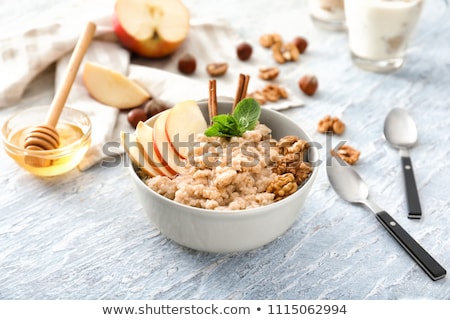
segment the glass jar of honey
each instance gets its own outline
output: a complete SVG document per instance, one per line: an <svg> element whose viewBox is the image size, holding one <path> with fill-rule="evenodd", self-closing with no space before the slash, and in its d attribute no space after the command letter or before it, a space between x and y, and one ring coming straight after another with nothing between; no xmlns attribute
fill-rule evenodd
<svg viewBox="0 0 450 320"><path fill-rule="evenodd" d="M35 175L40 176L55 176L68 172L77 166L83 158L90 145L91 139L91 123L89 117L84 113L78 110L68 107L64 108L59 119L56 129L60 139L60 143L58 148L53 150L29 150L24 148L24 141L30 129L45 122L45 119L49 106L39 106L26 109L15 114L8 119L4 124L2 128L2 139L6 153L21 167ZM28 160L33 158L33 162Z"/></svg>

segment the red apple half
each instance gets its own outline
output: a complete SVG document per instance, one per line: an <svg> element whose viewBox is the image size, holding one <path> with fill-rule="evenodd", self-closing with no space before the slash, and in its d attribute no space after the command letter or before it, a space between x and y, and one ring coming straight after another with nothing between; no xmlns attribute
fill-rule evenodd
<svg viewBox="0 0 450 320"><path fill-rule="evenodd" d="M166 56L172 53L181 45L188 35L189 29L190 15L188 10L180 0L117 0L115 6L113 18L113 25L115 33L123 45L131 51L143 56L151 58L158 58Z"/></svg>

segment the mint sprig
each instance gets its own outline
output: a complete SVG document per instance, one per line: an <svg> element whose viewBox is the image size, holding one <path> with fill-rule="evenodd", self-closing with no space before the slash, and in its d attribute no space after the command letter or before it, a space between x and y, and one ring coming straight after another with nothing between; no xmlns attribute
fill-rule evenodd
<svg viewBox="0 0 450 320"><path fill-rule="evenodd" d="M245 98L238 103L233 113L231 114L222 114L212 117L213 124L203 133L209 137L214 136L225 137L242 136L246 131L253 130L257 125L261 112L260 106L256 100L252 98Z"/></svg>

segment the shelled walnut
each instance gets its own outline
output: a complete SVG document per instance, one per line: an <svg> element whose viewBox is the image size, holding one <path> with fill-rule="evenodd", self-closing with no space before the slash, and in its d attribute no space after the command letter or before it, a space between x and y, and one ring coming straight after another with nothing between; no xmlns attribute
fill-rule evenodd
<svg viewBox="0 0 450 320"><path fill-rule="evenodd" d="M306 141L302 140L295 136L287 136L280 139L277 144L280 156L273 171L279 175L287 173L291 173L294 175L296 183L299 185L308 178L312 170L311 165L304 161L305 156L309 149L309 145Z"/></svg>
<svg viewBox="0 0 450 320"><path fill-rule="evenodd" d="M247 97L251 97L255 99L261 105L262 105L268 102L275 102L281 99L286 99L288 98L288 94L286 90L282 87L276 84L267 84L263 89L259 90L257 90L248 94Z"/></svg>
<svg viewBox="0 0 450 320"><path fill-rule="evenodd" d="M224 62L225 63L211 63L207 64L206 70L210 76L221 76L225 74L227 72L228 68L228 64Z"/></svg>
<svg viewBox="0 0 450 320"><path fill-rule="evenodd" d="M271 48L274 60L280 64L283 64L290 61L296 61L299 59L300 53L306 49L307 43L305 39L299 37L295 38L292 42L284 42L281 36L277 33L271 33L262 35L259 40L260 44L265 48ZM301 39L303 43L299 43L299 39Z"/></svg>
<svg viewBox="0 0 450 320"><path fill-rule="evenodd" d="M318 125L317 130L322 133L330 132L330 131L338 135L340 135L345 131L346 125L337 117L331 117L330 115L326 115L324 118L319 121Z"/></svg>
<svg viewBox="0 0 450 320"><path fill-rule="evenodd" d="M270 183L266 190L267 192L274 193L275 195L274 201L278 201L292 194L297 190L298 186L292 173L284 173L286 174L278 175L275 180Z"/></svg>
<svg viewBox="0 0 450 320"><path fill-rule="evenodd" d="M260 37L259 41L262 46L266 48L270 48L276 43L282 43L282 39L280 35L277 33L274 33L270 34L265 34Z"/></svg>
<svg viewBox="0 0 450 320"><path fill-rule="evenodd" d="M338 156L339 157L350 165L352 165L356 163L359 159L360 155L360 151L359 151L348 145L343 145L339 147L337 151L331 150L331 154L334 156Z"/></svg>
<svg viewBox="0 0 450 320"><path fill-rule="evenodd" d="M299 51L297 47L294 43L290 42L284 44L280 42L277 43L276 43L272 46L272 50L273 56L276 62L283 64L290 61L297 61L300 55Z"/></svg>
<svg viewBox="0 0 450 320"><path fill-rule="evenodd" d="M263 67L259 69L259 78L263 80L274 80L279 74L279 69L276 67Z"/></svg>

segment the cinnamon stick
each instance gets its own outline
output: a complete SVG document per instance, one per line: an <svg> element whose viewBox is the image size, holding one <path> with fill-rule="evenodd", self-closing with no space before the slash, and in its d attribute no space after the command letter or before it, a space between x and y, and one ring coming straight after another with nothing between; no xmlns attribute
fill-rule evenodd
<svg viewBox="0 0 450 320"><path fill-rule="evenodd" d="M218 114L217 105L217 100L216 85L216 81L216 79L209 80L209 89L208 108L210 120L210 123L212 123L212 118Z"/></svg>
<svg viewBox="0 0 450 320"><path fill-rule="evenodd" d="M239 102L247 96L247 90L250 77L249 75L240 74L239 77L238 84L235 97L232 108L233 112L235 108Z"/></svg>

